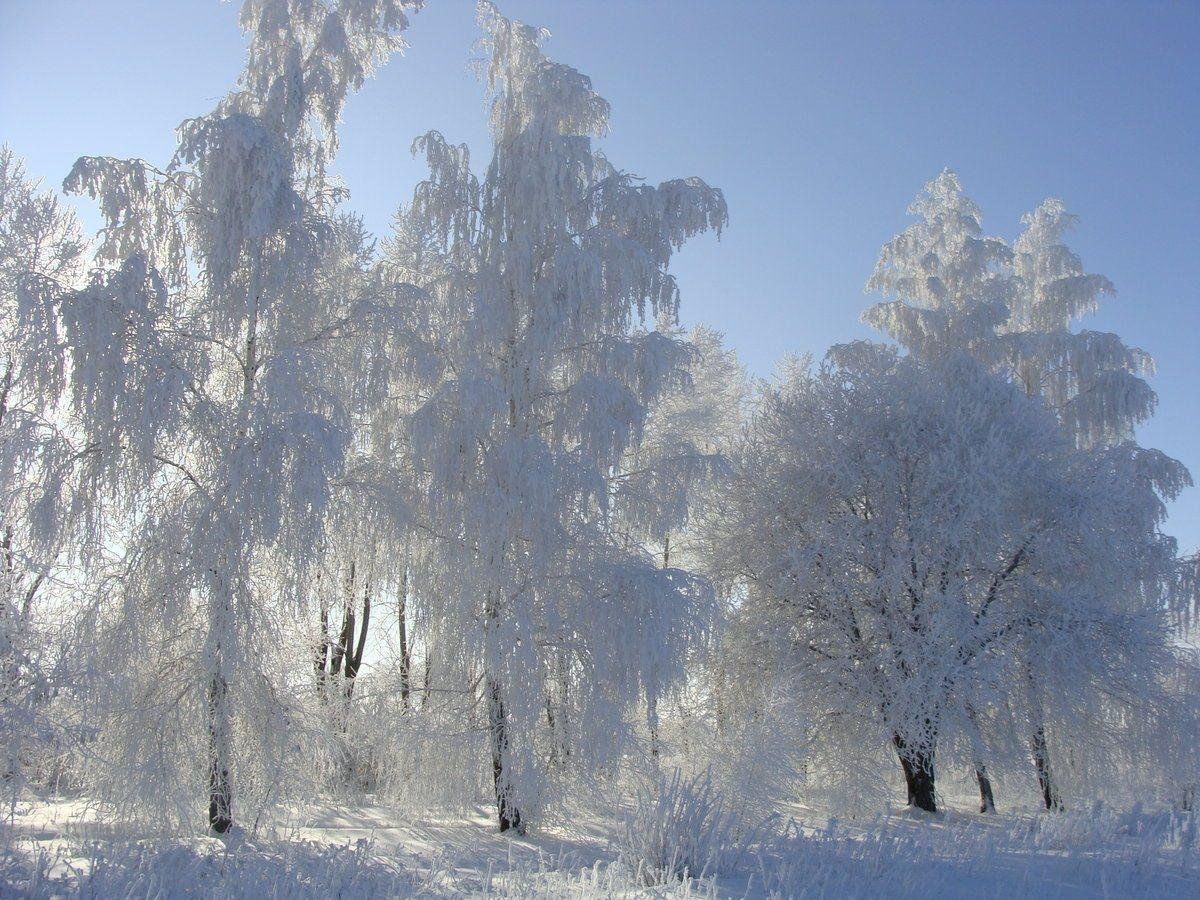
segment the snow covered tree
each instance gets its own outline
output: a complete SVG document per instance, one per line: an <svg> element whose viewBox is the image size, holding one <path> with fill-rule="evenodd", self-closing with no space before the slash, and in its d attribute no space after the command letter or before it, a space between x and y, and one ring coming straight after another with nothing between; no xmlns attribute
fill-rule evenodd
<svg viewBox="0 0 1200 900"><path fill-rule="evenodd" d="M1153 361L1146 352L1128 346L1115 334L1090 331L1071 331L1076 320L1097 310L1100 295L1113 293L1113 286L1105 276L1086 273L1078 256L1062 243L1063 234L1076 222L1060 200L1050 198L1022 219L1025 229L1013 245L1014 290L1010 302L1010 314L1002 329L1008 337L1008 354L1014 377L1030 396L1040 397L1058 416L1069 434L1081 448L1133 439L1133 427L1152 416L1157 398L1143 377L1153 374Z"/></svg>
<svg viewBox="0 0 1200 900"><path fill-rule="evenodd" d="M1075 222L1059 200L1047 200L1022 220L1026 227L1011 249L1002 239L982 237L980 209L965 196L957 176L947 169L924 189L909 211L922 218L884 246L867 290L878 290L890 298L866 311L865 320L886 332L917 357L934 362L944 361L953 352L964 351L1038 400L1057 418L1072 444L1082 448L1109 446L1101 455L1111 464L1114 457L1124 453L1126 473L1139 480L1138 493L1151 510L1190 482L1182 466L1162 454L1144 451L1132 443L1133 427L1151 415L1157 399L1143 377L1153 371L1152 359L1142 351L1130 348L1115 334L1071 330L1075 320L1095 310L1100 296L1113 290L1107 278L1086 273L1078 256L1062 243L1063 233ZM1046 808L1059 808L1062 802L1052 774L1045 726L1047 694L1036 678L1037 661L1046 649L1032 644L1026 648L1030 749ZM1131 541L1155 540L1162 517L1147 516L1130 525L1142 529ZM1169 602L1162 571L1151 576L1161 602ZM990 806L990 788L981 773L980 786L984 807Z"/></svg>
<svg viewBox="0 0 1200 900"><path fill-rule="evenodd" d="M1146 695L1169 660L1157 598L1139 589L1169 566L1170 548L1155 531L1130 529L1127 519L1149 512L1138 482L1070 448L1053 418L1017 389L961 353L935 365L870 344L836 346L815 374L800 368L763 396L709 534L716 575L743 598L742 613L759 630L760 642L796 681L807 713L834 737L860 741L863 726L893 747L904 773L910 803L927 811L936 809L935 763L939 747L952 737L970 739L977 726L973 710L1023 688L1028 642L1039 646L1037 678L1048 691L1086 697L1078 683L1098 681L1130 701Z"/></svg>
<svg viewBox="0 0 1200 900"><path fill-rule="evenodd" d="M644 428L643 438L628 454L622 470L612 478L614 501L633 538L661 548L662 563L665 568L681 553L677 532L686 526L695 507L702 502L704 485L729 470L726 454L737 438L749 392L749 380L734 351L723 346L723 335L703 325L682 336L689 350L685 381L667 390L651 407Z"/></svg>
<svg viewBox="0 0 1200 900"><path fill-rule="evenodd" d="M926 186L907 211L921 219L884 245L866 289L882 293L886 299L865 311L863 320L884 332L910 352L924 358L942 358L956 350L969 352L990 365L996 360L996 331L1008 320L1013 288L1010 267L1012 252L1004 240L982 235L982 212L964 193L958 176L948 168Z"/></svg>
<svg viewBox="0 0 1200 900"><path fill-rule="evenodd" d="M41 345L69 371L71 405L86 439L98 488L126 511L115 639L127 641L128 675L151 679L150 688L135 694L155 705L145 717L115 718L108 736L125 747L127 773L142 771L150 781L134 788L161 794L167 772L190 784L191 715L203 722L209 825L220 834L234 822L235 739L256 732L279 748L283 709L264 662L274 648L268 599L295 594L321 537L332 481L342 467L353 431L348 412L366 377L334 362L352 334L363 328L390 331L389 296L361 272L359 239L335 215L342 192L326 173L344 101L387 56L404 45L400 35L420 0L246 0L240 16L251 43L239 86L209 114L182 123L176 155L164 170L140 160L81 157L66 180L66 189L98 199L105 222L97 268L82 291L44 290L31 299L31 316L42 324ZM267 765L253 754L242 753L244 766Z"/></svg>
<svg viewBox="0 0 1200 900"><path fill-rule="evenodd" d="M54 391L62 382L29 334L37 327L20 316L20 294L42 290L70 290L82 274L86 245L73 213L61 205L57 196L29 177L11 147L0 147L0 524L0 719L3 723L3 776L6 785L17 783L26 749L47 731L42 711L49 691L47 676L62 648L51 648L36 623L35 601L63 562L74 531L72 517L79 473L77 441L59 412Z"/></svg>
<svg viewBox="0 0 1200 900"><path fill-rule="evenodd" d="M539 30L504 18L486 1L479 8L490 56L481 67L491 95L492 158L481 181L471 173L467 152L431 132L416 143L432 169L403 216L395 243L453 313L453 327L442 341L445 374L413 417L414 456L428 483L427 528L436 535L423 579L436 585L439 659L457 662L465 685L478 677L485 708L500 830L523 828L538 800L540 724L549 690L566 683L571 715L553 727L573 730L572 745L587 752L583 764L606 758L623 732L622 714L641 696L656 697L676 676L704 589L682 570L659 568L651 555L618 539L610 507L609 477L641 439L649 404L680 377L687 349L673 337L633 328L642 315L674 317L679 292L667 268L672 253L688 236L724 225L727 210L721 194L695 177L651 186L614 168L591 144L607 128L608 106L584 75L543 55Z"/></svg>
<svg viewBox="0 0 1200 900"><path fill-rule="evenodd" d="M1144 351L1128 347L1116 334L1071 330L1076 320L1097 310L1100 297L1115 290L1107 277L1086 273L1078 256L1061 241L1076 220L1058 199L1048 199L1021 220L1026 228L1011 247L1000 238L982 236L980 209L965 195L957 175L947 169L926 186L908 211L922 219L884 245L867 289L888 297L865 312L864 319L890 336L910 352L927 359L941 358L953 350L962 350L1017 381L1029 396L1040 397L1062 422L1071 438L1081 447L1132 439L1134 426L1152 415L1157 399L1143 377L1153 373L1153 361Z"/></svg>
<svg viewBox="0 0 1200 900"><path fill-rule="evenodd" d="M728 453L738 437L750 389L748 376L733 350L724 347L722 334L702 325L683 335L689 348L685 379L658 397L649 410L641 441L627 453L620 469L610 477L613 509L627 537L659 555L663 568L697 569L702 561L694 551L691 523L702 513L715 481L729 473ZM657 698L647 698L646 714L651 756L659 756L659 715Z"/></svg>

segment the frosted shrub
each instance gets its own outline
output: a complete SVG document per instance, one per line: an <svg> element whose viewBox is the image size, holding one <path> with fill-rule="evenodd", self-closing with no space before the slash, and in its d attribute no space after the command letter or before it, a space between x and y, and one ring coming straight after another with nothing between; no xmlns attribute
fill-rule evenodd
<svg viewBox="0 0 1200 900"><path fill-rule="evenodd" d="M689 777L675 769L670 777L652 779L640 789L636 807L627 820L619 840L620 859L646 884L662 884L674 878L714 875L730 868L743 853L757 828L749 828L741 811L730 806L720 790L714 786L710 768Z"/></svg>

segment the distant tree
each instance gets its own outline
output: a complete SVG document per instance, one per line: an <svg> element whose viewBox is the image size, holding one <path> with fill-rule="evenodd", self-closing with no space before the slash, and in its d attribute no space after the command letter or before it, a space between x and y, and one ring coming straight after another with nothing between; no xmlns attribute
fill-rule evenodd
<svg viewBox="0 0 1200 900"><path fill-rule="evenodd" d="M729 453L739 435L750 390L750 381L734 350L724 347L722 334L702 325L683 335L689 348L685 380L663 393L650 407L641 442L632 448L610 480L613 508L630 541L636 541L660 556L662 568L698 569L703 561L693 545L693 519L702 514L715 482L730 472ZM647 698L647 719L652 757L659 754L659 715L657 698Z"/></svg>
<svg viewBox="0 0 1200 900"><path fill-rule="evenodd" d="M1115 291L1105 276L1086 273L1078 256L1061 242L1064 234L1076 221L1059 199L1048 199L1022 219L1025 229L1013 245L1013 286L1009 315L1002 329L1012 375L1030 396L1040 397L1060 420L1075 443L1083 448L1132 440L1135 426L1153 415L1157 397L1144 378L1154 372L1153 359L1142 350L1128 347L1117 334L1072 330L1075 321L1096 311L1101 296Z"/></svg>
<svg viewBox="0 0 1200 900"><path fill-rule="evenodd" d="M907 211L920 219L884 245L866 289L884 294L885 300L868 308L862 319L891 337L912 354L925 359L943 358L955 351L968 352L988 365L995 364L998 352L996 334L1009 317L1014 288L1011 273L1012 251L1003 239L982 234L982 211L965 195L958 176L948 168L926 186Z"/></svg>

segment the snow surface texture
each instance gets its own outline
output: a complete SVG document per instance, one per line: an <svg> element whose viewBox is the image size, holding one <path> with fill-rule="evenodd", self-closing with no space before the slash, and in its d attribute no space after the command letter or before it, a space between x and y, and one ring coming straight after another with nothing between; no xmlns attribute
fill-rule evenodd
<svg viewBox="0 0 1200 900"><path fill-rule="evenodd" d="M885 814L871 822L844 823L807 811L758 839L714 877L680 876L649 884L619 857L620 827L614 819L585 818L517 840L495 834L487 809L468 819L426 819L402 826L385 807L299 808L274 825L271 836L140 840L134 831L115 832L94 821L80 802L22 802L0 833L0 896L59 897L386 897L391 896L644 897L946 897L1185 897L1200 893L1193 815L1114 811L1098 808L1060 815L1012 814L984 817L952 811L934 816L906 812Z"/></svg>

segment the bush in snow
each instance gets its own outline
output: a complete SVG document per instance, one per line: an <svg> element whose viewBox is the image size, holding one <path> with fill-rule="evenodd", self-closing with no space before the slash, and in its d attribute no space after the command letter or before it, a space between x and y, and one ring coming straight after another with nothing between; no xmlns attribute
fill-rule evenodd
<svg viewBox="0 0 1200 900"><path fill-rule="evenodd" d="M643 883L662 884L674 878L711 876L730 868L744 852L758 828L749 824L740 809L730 805L721 791L714 784L710 768L688 777L676 768L668 778L651 778L640 788L636 807L626 821L619 839L620 857Z"/></svg>

